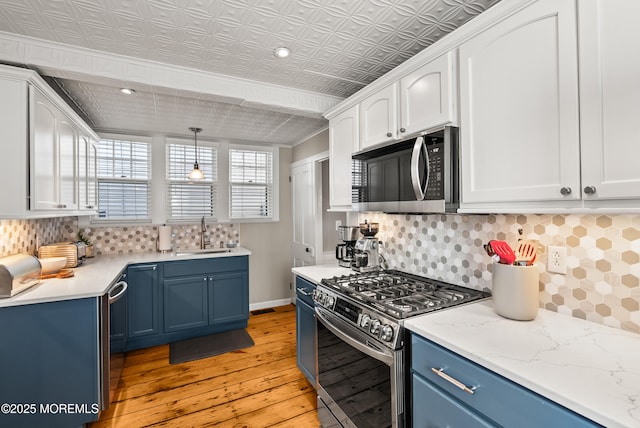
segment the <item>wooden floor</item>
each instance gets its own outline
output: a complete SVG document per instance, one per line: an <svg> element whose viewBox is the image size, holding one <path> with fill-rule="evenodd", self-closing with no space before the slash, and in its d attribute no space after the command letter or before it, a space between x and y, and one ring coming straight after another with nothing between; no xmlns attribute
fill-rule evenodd
<svg viewBox="0 0 640 428"><path fill-rule="evenodd" d="M125 365L115 398L110 407L90 428L107 427L143 427L147 426L200 427L210 426L235 427L318 427L315 391L296 366L295 333L295 305L276 307L274 312L251 315L247 331L255 342L253 347L191 362L173 365L169 365L169 346L165 345L127 353Z"/></svg>

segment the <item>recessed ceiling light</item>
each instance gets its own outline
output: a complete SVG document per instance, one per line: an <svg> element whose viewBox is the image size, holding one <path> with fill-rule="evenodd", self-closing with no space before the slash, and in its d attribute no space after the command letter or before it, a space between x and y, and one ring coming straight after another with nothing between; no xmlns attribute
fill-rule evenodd
<svg viewBox="0 0 640 428"><path fill-rule="evenodd" d="M290 52L290 51L288 48L284 47L279 47L275 49L274 50L274 56L278 58L285 58L289 56Z"/></svg>
<svg viewBox="0 0 640 428"><path fill-rule="evenodd" d="M124 94L130 95L135 93L135 91L134 89L126 88L121 88L120 91Z"/></svg>

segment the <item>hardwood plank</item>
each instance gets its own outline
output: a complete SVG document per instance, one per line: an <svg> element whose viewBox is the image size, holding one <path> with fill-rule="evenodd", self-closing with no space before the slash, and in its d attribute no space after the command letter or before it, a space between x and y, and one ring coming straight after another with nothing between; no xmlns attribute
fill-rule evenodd
<svg viewBox="0 0 640 428"><path fill-rule="evenodd" d="M259 427L268 426L291 427L319 427L316 412L316 392L296 366L295 341L295 306L276 307L274 312L250 316L248 331L256 344L251 348L182 364L170 365L168 361L169 347L165 345L131 352L126 355L125 366L116 394L116 399L107 412L102 413L98 422L91 424L90 428L117 427L168 426L172 427L195 426Z"/></svg>

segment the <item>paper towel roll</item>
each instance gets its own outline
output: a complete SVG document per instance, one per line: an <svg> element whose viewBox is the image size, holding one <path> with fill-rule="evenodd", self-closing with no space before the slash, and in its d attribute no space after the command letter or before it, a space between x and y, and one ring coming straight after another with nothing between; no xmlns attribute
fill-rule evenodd
<svg viewBox="0 0 640 428"><path fill-rule="evenodd" d="M167 251L171 251L172 247L171 230L171 226L161 225L163 226L159 226L158 243L158 251L164 252Z"/></svg>

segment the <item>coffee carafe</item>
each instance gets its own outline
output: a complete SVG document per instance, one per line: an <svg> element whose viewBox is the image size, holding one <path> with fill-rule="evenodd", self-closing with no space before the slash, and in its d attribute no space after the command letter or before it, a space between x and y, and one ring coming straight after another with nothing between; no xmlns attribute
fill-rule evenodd
<svg viewBox="0 0 640 428"><path fill-rule="evenodd" d="M355 242L355 250L354 261L352 265L352 269L359 272L367 272L377 270L380 268L379 255L379 243L376 235L379 229L378 223L368 223L365 219L365 223L360 224L360 232L363 236Z"/></svg>
<svg viewBox="0 0 640 428"><path fill-rule="evenodd" d="M336 246L336 258L338 261L339 266L350 268L354 261L355 247L359 232L359 226L340 226L338 229L339 238L342 242Z"/></svg>

